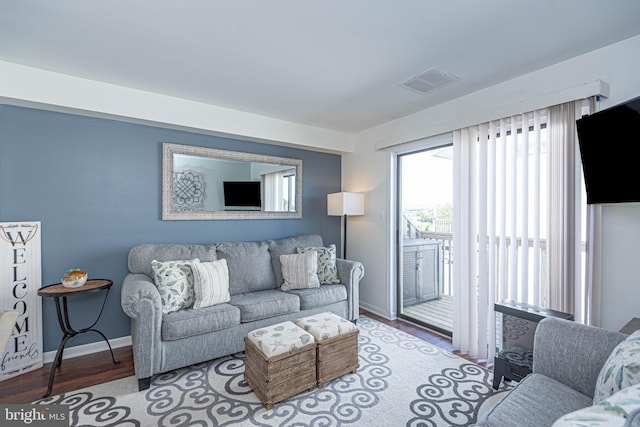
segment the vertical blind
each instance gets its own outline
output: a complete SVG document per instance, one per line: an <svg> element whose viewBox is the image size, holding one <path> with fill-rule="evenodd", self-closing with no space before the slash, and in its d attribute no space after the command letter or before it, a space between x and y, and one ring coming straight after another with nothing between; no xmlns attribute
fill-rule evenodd
<svg viewBox="0 0 640 427"><path fill-rule="evenodd" d="M516 115L454 131L454 243L457 261L454 265L454 310L453 347L482 359L493 359L495 348L495 319L493 303L507 299L560 310L574 312L574 286L580 277L575 266L580 264L580 246L579 215L580 191L575 191L576 177L580 172L575 137L575 121L579 108L570 103L559 106Z"/></svg>

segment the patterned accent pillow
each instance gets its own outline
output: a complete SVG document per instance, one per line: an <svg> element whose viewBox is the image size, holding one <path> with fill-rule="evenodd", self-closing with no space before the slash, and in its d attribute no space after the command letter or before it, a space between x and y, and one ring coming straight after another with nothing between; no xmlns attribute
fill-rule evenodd
<svg viewBox="0 0 640 427"><path fill-rule="evenodd" d="M280 261L282 265L282 271L284 282L281 288L284 291L295 289L315 288L321 286L317 274L317 251L311 251L303 254L284 255L280 255Z"/></svg>
<svg viewBox="0 0 640 427"><path fill-rule="evenodd" d="M585 426L594 427L616 427L631 426L640 421L640 383L639 385L631 386L624 389L595 405L578 410L565 415L556 420L552 427L581 427Z"/></svg>
<svg viewBox="0 0 640 427"><path fill-rule="evenodd" d="M226 259L221 259L215 261L202 263L196 262L191 264L193 275L194 297L193 308L197 309L230 301L229 284L229 272Z"/></svg>
<svg viewBox="0 0 640 427"><path fill-rule="evenodd" d="M336 256L336 248L335 244L332 244L327 247L298 247L297 250L298 254L313 251L318 252L318 265L317 272L319 280L321 284L339 284L340 281L337 275Z"/></svg>
<svg viewBox="0 0 640 427"><path fill-rule="evenodd" d="M162 303L162 312L166 314L193 306L193 276L190 264L193 262L199 262L199 259L192 260L181 260L161 262L156 260L152 260L152 268L154 275L154 282L159 291Z"/></svg>
<svg viewBox="0 0 640 427"><path fill-rule="evenodd" d="M637 330L622 342L614 349L601 370L597 379L593 402L595 404L611 396L622 389L640 383L640 330Z"/></svg>

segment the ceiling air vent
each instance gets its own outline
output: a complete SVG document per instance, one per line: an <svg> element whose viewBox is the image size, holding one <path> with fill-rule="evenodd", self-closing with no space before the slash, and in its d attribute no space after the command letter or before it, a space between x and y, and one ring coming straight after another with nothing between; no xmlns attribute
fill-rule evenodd
<svg viewBox="0 0 640 427"><path fill-rule="evenodd" d="M401 84L401 86L418 93L424 94L436 89L446 86L459 80L459 78L436 68L432 67L420 74L407 80Z"/></svg>

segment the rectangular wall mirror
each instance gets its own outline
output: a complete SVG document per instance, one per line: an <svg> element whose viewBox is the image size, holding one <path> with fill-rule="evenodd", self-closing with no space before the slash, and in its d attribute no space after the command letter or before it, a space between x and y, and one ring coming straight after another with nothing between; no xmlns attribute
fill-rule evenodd
<svg viewBox="0 0 640 427"><path fill-rule="evenodd" d="M163 157L162 220L260 219L294 219L302 217L302 160L232 151L167 143L163 143Z"/></svg>

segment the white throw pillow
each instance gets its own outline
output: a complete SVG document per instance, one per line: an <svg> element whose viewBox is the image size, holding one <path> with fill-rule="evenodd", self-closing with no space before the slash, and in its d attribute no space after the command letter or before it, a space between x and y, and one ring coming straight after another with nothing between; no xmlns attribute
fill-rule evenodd
<svg viewBox="0 0 640 427"><path fill-rule="evenodd" d="M282 271L284 282L280 289L285 291L295 289L315 288L321 286L317 274L317 251L311 251L303 254L285 255L280 255L280 260L282 267Z"/></svg>
<svg viewBox="0 0 640 427"><path fill-rule="evenodd" d="M640 330L633 333L622 342L616 346L600 371L596 384L593 403L595 404L606 398L627 387L640 383Z"/></svg>
<svg viewBox="0 0 640 427"><path fill-rule="evenodd" d="M578 410L565 415L556 420L552 427L619 427L636 425L633 421L637 422L640 415L640 384L628 387L595 405Z"/></svg>
<svg viewBox="0 0 640 427"><path fill-rule="evenodd" d="M221 259L210 262L195 262L191 264L194 280L194 299L193 308L197 309L213 305L227 302L230 300L229 285L229 272L226 259Z"/></svg>
<svg viewBox="0 0 640 427"><path fill-rule="evenodd" d="M151 261L154 277L154 282L160 294L162 305L162 311L166 314L193 306L193 276L190 264L193 262L199 262L198 258L191 260L181 260L161 262L156 260Z"/></svg>
<svg viewBox="0 0 640 427"><path fill-rule="evenodd" d="M318 265L317 272L319 280L321 284L336 284L340 283L337 273L336 258L336 248L334 244L332 244L327 247L298 247L297 250L298 254L313 251L318 252Z"/></svg>

